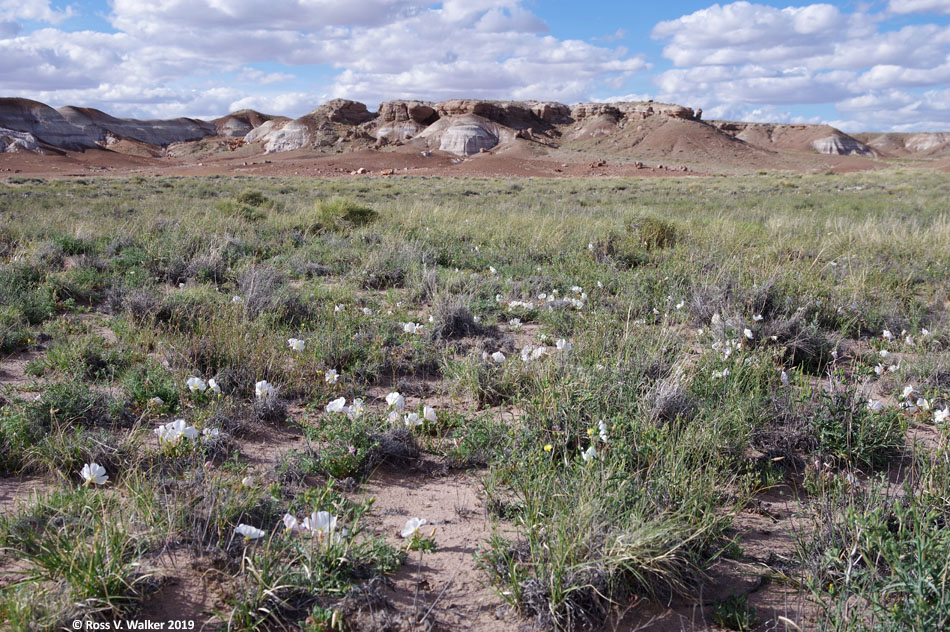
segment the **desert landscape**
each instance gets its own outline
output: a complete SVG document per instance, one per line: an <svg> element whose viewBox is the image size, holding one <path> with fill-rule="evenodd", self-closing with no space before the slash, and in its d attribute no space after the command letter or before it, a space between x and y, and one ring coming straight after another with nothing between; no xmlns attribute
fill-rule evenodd
<svg viewBox="0 0 950 632"><path fill-rule="evenodd" d="M22 1L0 9L0 233L0 630L135 630L362 632L936 632L950 630L950 165L950 4L943 0L789 6L746 2L690 7L644 3L421 2L410 0L287 2Z"/></svg>
<svg viewBox="0 0 950 632"><path fill-rule="evenodd" d="M69 177L93 175L230 175L332 177L349 176L620 177L699 175L736 175L764 170L849 172L880 169L890 165L920 166L945 171L950 167L950 133L867 133L850 136L828 125L751 123L702 120L702 112L678 105L649 102L582 103L571 106L554 102L505 102L464 99L437 102L396 100L381 103L376 113L357 101L334 99L295 120L248 110L237 111L210 121L191 119L153 120L120 119L95 109L72 106L57 109L26 99L0 97L0 174Z"/></svg>
<svg viewBox="0 0 950 632"><path fill-rule="evenodd" d="M938 630L947 627L948 405L948 276L950 272L946 133L847 135L828 126L705 121L690 108L652 103L590 104L392 101L372 113L355 101L334 100L295 121L244 110L212 121L118 119L94 110L0 99L0 222L0 504L0 614L10 629L39 630L133 621L174 622L199 630Z"/></svg>

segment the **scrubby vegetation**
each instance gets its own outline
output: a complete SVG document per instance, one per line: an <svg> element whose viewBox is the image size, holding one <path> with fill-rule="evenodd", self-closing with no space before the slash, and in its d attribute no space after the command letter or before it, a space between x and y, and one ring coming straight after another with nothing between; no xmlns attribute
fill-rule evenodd
<svg viewBox="0 0 950 632"><path fill-rule="evenodd" d="M783 629L822 630L942 630L949 625L950 538L948 291L950 244L947 176L897 170L868 174L638 180L505 180L158 178L148 180L8 181L0 190L0 472L7 483L25 475L37 489L0 517L0 618L9 629L57 629L74 621L146 618L170 591L162 559L172 551L215 580L207 611L193 613L207 629L438 629L442 585L400 610L387 596L387 581L439 552L440 528L419 506L405 506L396 529L364 489L384 472L418 482L434 476L473 479L492 529L469 562L495 591L513 630L526 620L546 630L598 630L660 604L703 614L697 628ZM789 550L755 550L749 520L770 516ZM762 599L772 589L798 595L797 606L779 611ZM716 590L750 575L757 579L747 590Z"/></svg>

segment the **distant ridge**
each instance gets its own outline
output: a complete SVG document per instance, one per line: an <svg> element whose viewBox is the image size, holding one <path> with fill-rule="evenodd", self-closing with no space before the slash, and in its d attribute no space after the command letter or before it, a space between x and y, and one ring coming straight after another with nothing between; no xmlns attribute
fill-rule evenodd
<svg viewBox="0 0 950 632"><path fill-rule="evenodd" d="M679 160L748 165L777 153L816 154L878 158L929 158L950 156L950 134L942 133L848 135L828 125L802 125L702 120L702 111L679 105L653 102L585 103L570 105L550 101L497 101L474 99L455 99L438 102L399 100L383 102L375 113L360 102L336 98L295 119L270 115L245 108L210 121L188 118L145 120L118 118L93 108L66 106L57 110L39 102L18 98L0 98L0 152L53 153L105 149L145 156L184 155L191 151L188 144L201 142L201 152L234 151L240 147L262 154L305 150L330 153L363 150L391 151L401 148L466 157L488 152L503 152L520 146L535 147L538 151L561 149L646 160Z"/></svg>

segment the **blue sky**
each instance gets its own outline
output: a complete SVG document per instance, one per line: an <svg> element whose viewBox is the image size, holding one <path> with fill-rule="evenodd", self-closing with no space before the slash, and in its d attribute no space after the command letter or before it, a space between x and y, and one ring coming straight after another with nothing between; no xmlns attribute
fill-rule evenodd
<svg viewBox="0 0 950 632"><path fill-rule="evenodd" d="M297 117L332 97L354 98L374 107L384 99L410 97L435 100L463 97L565 101L657 99L703 109L705 118L791 122L827 122L849 131L875 130L890 131L950 130L950 0L882 0L875 2L571 2L564 0L235 0L0 0L0 95L30 97L57 107L69 104L94 106L120 116L153 117L186 116L213 117L244 107Z"/></svg>

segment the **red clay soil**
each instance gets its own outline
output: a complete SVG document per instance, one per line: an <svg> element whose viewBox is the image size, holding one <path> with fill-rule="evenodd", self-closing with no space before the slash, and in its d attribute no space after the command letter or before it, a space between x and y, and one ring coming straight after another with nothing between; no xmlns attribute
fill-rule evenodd
<svg viewBox="0 0 950 632"><path fill-rule="evenodd" d="M682 125L691 121L669 121L647 134L633 130L623 133L605 144L596 140L571 143L569 147L552 149L521 141L465 158L438 151L425 152L413 145L381 150L366 149L339 153L328 153L308 149L266 154L251 146L228 148L228 140L215 137L187 147L174 147L162 157L150 157L143 146L115 146L129 153L95 149L50 156L25 152L0 154L0 180L16 177L58 178L96 176L130 177L171 175L180 176L229 175L327 177L406 176L493 177L519 178L536 177L676 177L686 175L736 174L765 169L785 169L802 172L815 171L845 172L878 169L887 163L856 156L833 156L801 152L773 153L734 141L723 147L721 136L707 138L708 134L680 134ZM945 163L927 163L946 169Z"/></svg>

